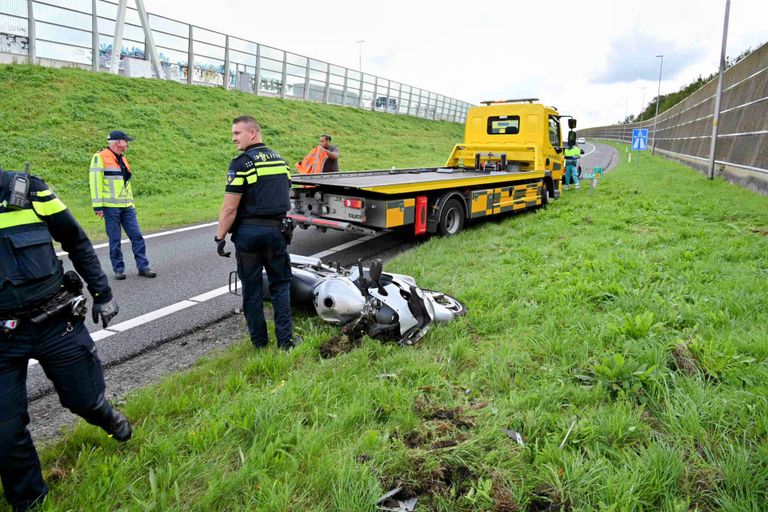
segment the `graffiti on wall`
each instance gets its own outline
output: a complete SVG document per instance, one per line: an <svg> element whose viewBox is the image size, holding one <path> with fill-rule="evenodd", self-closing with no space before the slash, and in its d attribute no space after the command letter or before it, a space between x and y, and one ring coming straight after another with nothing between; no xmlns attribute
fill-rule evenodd
<svg viewBox="0 0 768 512"><path fill-rule="evenodd" d="M0 52L27 55L29 54L29 47L28 38L24 36L2 33L0 33Z"/></svg>

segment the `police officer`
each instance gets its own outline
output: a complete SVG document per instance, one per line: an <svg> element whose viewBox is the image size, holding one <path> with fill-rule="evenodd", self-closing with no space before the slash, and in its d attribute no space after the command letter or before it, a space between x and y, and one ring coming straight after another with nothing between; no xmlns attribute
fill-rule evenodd
<svg viewBox="0 0 768 512"><path fill-rule="evenodd" d="M243 153L230 162L223 204L220 211L218 229L214 239L217 245L219 255L228 257L229 253L224 251L226 234L231 231L236 250L237 269L243 288L243 307L252 343L257 349L268 345L268 335L263 309L263 285L262 270L266 269L274 315L277 346L288 351L298 343L298 337L293 337L290 300L291 272L290 257L287 251L287 239L286 213L290 208L289 192L290 188L289 167L281 156L263 143L258 122L252 116L241 116L233 119L232 140Z"/></svg>
<svg viewBox="0 0 768 512"><path fill-rule="evenodd" d="M109 405L104 396L105 386L102 369L94 343L83 323L84 309L77 307L79 314L74 314L73 302L83 284L73 272L63 273L61 260L56 257L52 240L58 241L69 256L78 274L84 278L94 302L91 315L105 327L118 312L118 306L89 239L63 203L43 181L26 173L0 171L0 474L5 496L15 512L26 510L41 502L48 490L42 476L40 463L27 426L29 422L27 407L26 378L29 359L36 358L52 382L63 405L89 422L100 427L118 441L127 441L132 435L131 425L125 417Z"/></svg>

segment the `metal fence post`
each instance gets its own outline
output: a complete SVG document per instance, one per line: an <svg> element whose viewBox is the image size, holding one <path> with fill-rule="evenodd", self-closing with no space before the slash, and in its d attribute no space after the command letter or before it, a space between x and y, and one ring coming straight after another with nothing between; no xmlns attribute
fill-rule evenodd
<svg viewBox="0 0 768 512"><path fill-rule="evenodd" d="M371 111L375 111L376 107L376 102L377 98L376 96L378 93L378 76L375 76L373 85L374 87L373 92L374 90L373 96L373 100L371 106Z"/></svg>
<svg viewBox="0 0 768 512"><path fill-rule="evenodd" d="M282 66L281 82L280 97L285 98L287 86L287 52L283 51L284 56Z"/></svg>
<svg viewBox="0 0 768 512"><path fill-rule="evenodd" d="M325 62L326 66L326 79L324 95L324 103L327 104L329 103L330 89L330 79L331 75L330 70L330 64Z"/></svg>
<svg viewBox="0 0 768 512"><path fill-rule="evenodd" d="M260 49L261 45L257 43L256 54L256 60L254 80L254 94L259 96L261 76L260 57Z"/></svg>
<svg viewBox="0 0 768 512"><path fill-rule="evenodd" d="M310 76L310 58L306 57L305 77L305 81L303 94L303 98L306 102L309 98Z"/></svg>
<svg viewBox="0 0 768 512"><path fill-rule="evenodd" d="M360 81L359 92L358 103L357 107L359 108L363 108L363 96L364 76L360 71Z"/></svg>
<svg viewBox="0 0 768 512"><path fill-rule="evenodd" d="M33 6L34 2L31 0L27 0L28 14L28 49L29 63L33 65L36 58L36 31L34 14L33 10Z"/></svg>
<svg viewBox="0 0 768 512"><path fill-rule="evenodd" d="M97 4L97 0L92 0L92 71L99 71L100 58L99 49L99 36L98 25Z"/></svg>
<svg viewBox="0 0 768 512"><path fill-rule="evenodd" d="M348 77L348 72L349 72L348 68L345 68L342 96L342 105L346 106L347 104L347 97Z"/></svg>
<svg viewBox="0 0 768 512"><path fill-rule="evenodd" d="M229 35L225 35L225 61L224 68L223 87L227 90L229 89L230 79L229 81L230 69L230 52Z"/></svg>
<svg viewBox="0 0 768 512"><path fill-rule="evenodd" d="M718 132L718 125L720 116L723 80L723 75L725 66L727 38L730 4L730 0L726 0L724 23L718 81L717 86L713 116L712 131L710 147L710 152L708 164L708 177L710 180L714 179L714 171Z"/></svg>
<svg viewBox="0 0 768 512"><path fill-rule="evenodd" d="M385 112L389 112L390 99L391 89L391 80L388 80L387 90L386 95Z"/></svg>
<svg viewBox="0 0 768 512"><path fill-rule="evenodd" d="M399 83L398 101L397 103L396 114L400 114L400 110L402 103L402 90L403 84Z"/></svg>
<svg viewBox="0 0 768 512"><path fill-rule="evenodd" d="M122 50L123 34L126 12L127 3L126 0L119 0L115 30L112 47L112 50L110 66L110 73L115 74L119 74L119 67Z"/></svg>
<svg viewBox="0 0 768 512"><path fill-rule="evenodd" d="M413 87L409 85L408 102L408 107L406 113L407 115L411 115L412 105L413 91Z"/></svg>
<svg viewBox="0 0 768 512"><path fill-rule="evenodd" d="M194 59L193 33L193 27L190 23L188 34L188 70L187 83L192 85L193 81Z"/></svg>

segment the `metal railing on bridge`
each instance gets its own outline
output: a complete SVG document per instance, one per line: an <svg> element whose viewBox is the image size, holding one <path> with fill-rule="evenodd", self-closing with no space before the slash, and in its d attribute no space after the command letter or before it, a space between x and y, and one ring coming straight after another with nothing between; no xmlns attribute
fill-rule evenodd
<svg viewBox="0 0 768 512"><path fill-rule="evenodd" d="M446 121L464 122L469 103L405 84L240 38L148 13L151 34L160 55L163 78L199 85L221 86L255 94L297 99ZM112 46L118 8L117 2L105 0L0 0L0 62L30 62L53 66L72 65L97 70L109 70L114 52ZM153 77L152 67L145 57L148 48L137 9L128 6L124 29L120 68L122 73L131 76Z"/></svg>

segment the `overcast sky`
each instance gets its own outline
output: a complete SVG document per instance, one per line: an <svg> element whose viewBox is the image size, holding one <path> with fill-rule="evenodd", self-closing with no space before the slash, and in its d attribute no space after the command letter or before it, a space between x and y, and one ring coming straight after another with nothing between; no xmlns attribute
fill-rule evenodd
<svg viewBox="0 0 768 512"><path fill-rule="evenodd" d="M718 69L726 0L586 0L582 1L546 0L520 2L512 0L422 2L397 0L374 2L347 1L143 0L149 12L357 70L362 59L362 71L473 103L488 99L534 97L578 118L580 128L615 123L629 114L637 114L657 93L660 58L655 55L664 54L661 94L674 92L700 75L706 76ZM727 54L732 57L768 41L768 0L731 0Z"/></svg>

